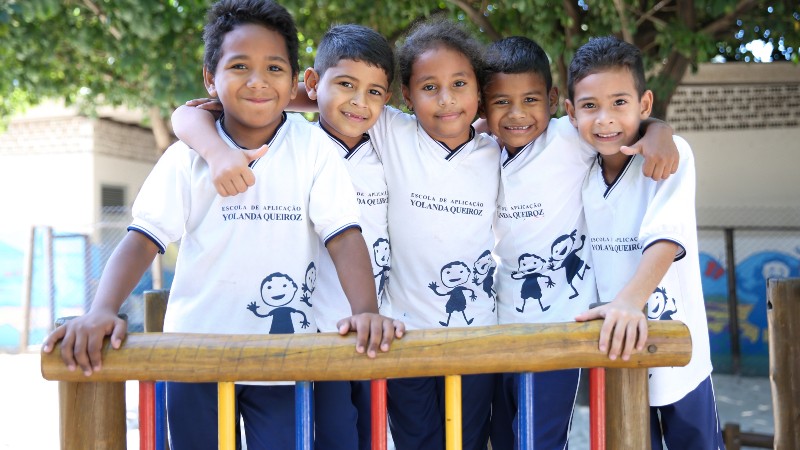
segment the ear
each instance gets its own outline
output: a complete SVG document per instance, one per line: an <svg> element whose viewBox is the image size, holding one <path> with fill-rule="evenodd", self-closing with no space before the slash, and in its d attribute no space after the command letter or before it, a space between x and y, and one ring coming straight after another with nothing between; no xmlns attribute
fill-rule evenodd
<svg viewBox="0 0 800 450"><path fill-rule="evenodd" d="M205 64L203 67L203 74L204 84L208 93L210 97L214 98L218 97L217 92L214 81L215 77L208 69L208 68Z"/></svg>
<svg viewBox="0 0 800 450"><path fill-rule="evenodd" d="M403 97L405 103L408 108L413 111L414 107L413 106L413 102L410 97L409 93L409 89L406 85L402 85L401 90Z"/></svg>
<svg viewBox="0 0 800 450"><path fill-rule="evenodd" d="M298 90L298 75L296 74L292 76L292 86L290 94L290 99L293 100L296 98Z"/></svg>
<svg viewBox="0 0 800 450"><path fill-rule="evenodd" d="M569 119L572 125L577 128L578 127L577 122L577 120L575 114L575 108L571 100L567 99L565 101L565 107L569 117Z"/></svg>
<svg viewBox="0 0 800 450"><path fill-rule="evenodd" d="M305 70L304 75L304 83L307 94L309 99L316 101L317 99L317 91L318 85L320 78L318 72L311 67L310 67Z"/></svg>
<svg viewBox="0 0 800 450"><path fill-rule="evenodd" d="M549 112L551 116L557 112L558 106L559 94L557 86L552 86L548 95L549 107Z"/></svg>
<svg viewBox="0 0 800 450"><path fill-rule="evenodd" d="M391 98L393 93L391 91L387 91L387 92L385 95L384 104L388 104L388 103Z"/></svg>
<svg viewBox="0 0 800 450"><path fill-rule="evenodd" d="M653 92L650 90L646 90L643 94L640 100L640 119L644 120L650 117L652 110L654 99Z"/></svg>

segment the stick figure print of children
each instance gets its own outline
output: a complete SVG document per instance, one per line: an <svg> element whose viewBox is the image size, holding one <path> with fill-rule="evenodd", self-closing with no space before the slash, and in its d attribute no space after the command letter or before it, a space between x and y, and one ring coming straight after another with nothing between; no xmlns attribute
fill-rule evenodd
<svg viewBox="0 0 800 450"><path fill-rule="evenodd" d="M518 259L518 270L512 271L511 276L515 280L523 279L520 295L523 301L522 307L515 309L522 314L526 305L527 299L532 298L538 301L542 312L548 311L550 305L544 306L541 301L543 294L541 287L539 284L539 278L547 278L546 286L551 289L555 284L550 277L542 273L547 263L544 259L539 256L534 254L524 253Z"/></svg>
<svg viewBox="0 0 800 450"><path fill-rule="evenodd" d="M577 297L579 293L572 283L576 275L582 281L586 270L591 268L576 254L583 248L585 241L585 235L581 235L580 239L581 241L580 247L575 248L575 237L578 230L574 230L568 235L562 235L554 241L551 247L551 256L549 259L550 264L547 268L552 271L564 268L567 282L572 289L574 294L569 297L571 299ZM557 268L554 263L559 263Z"/></svg>
<svg viewBox="0 0 800 450"><path fill-rule="evenodd" d="M659 287L654 291L655 297L648 300L647 315L649 320L672 320L672 316L677 310L676 302L674 298L669 298L665 288Z"/></svg>
<svg viewBox="0 0 800 450"><path fill-rule="evenodd" d="M391 269L390 265L391 257L390 242L385 238L379 238L372 245L374 261L378 268L378 272L374 274L374 278L378 278L377 285L377 294L380 308L382 301L382 293L389 277L388 273Z"/></svg>
<svg viewBox="0 0 800 450"><path fill-rule="evenodd" d="M294 313L302 315L302 319L299 323L302 328L307 328L310 324L305 313L299 310L286 306L292 302L297 291L297 286L290 276L277 272L267 276L261 283L261 300L268 306L273 308L266 314L260 314L258 311L259 306L253 301L247 305L247 309L260 318L273 317L269 334L293 334L295 331L291 318Z"/></svg>
<svg viewBox="0 0 800 450"><path fill-rule="evenodd" d="M480 286L490 299L494 300L492 312L494 312L496 308L496 292L493 288L493 278L496 268L496 263L492 257L490 250L485 250L475 262L473 271L474 275L472 280L474 284Z"/></svg>
<svg viewBox="0 0 800 450"><path fill-rule="evenodd" d="M470 300L475 301L477 297L472 289L462 286L468 282L470 278L471 271L467 265L460 261L454 261L444 266L441 270L441 280L445 288L447 288L446 292L440 293L436 282L431 282L428 286L437 296L449 296L445 306L448 315L447 322L442 321L438 322L443 326L448 327L453 312L461 312L467 325L469 325L473 322L474 318L468 319L465 312L467 306L464 291L470 291Z"/></svg>
<svg viewBox="0 0 800 450"><path fill-rule="evenodd" d="M309 302L314 291L316 286L317 272L314 262L312 261L308 266L306 270L305 276L305 280L300 289L303 291L300 301L306 304L310 307L313 305Z"/></svg>

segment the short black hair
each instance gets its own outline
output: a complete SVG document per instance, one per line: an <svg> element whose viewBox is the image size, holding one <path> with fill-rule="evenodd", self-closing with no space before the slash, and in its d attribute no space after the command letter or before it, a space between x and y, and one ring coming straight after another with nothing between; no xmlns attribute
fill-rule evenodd
<svg viewBox="0 0 800 450"><path fill-rule="evenodd" d="M502 39L491 44L486 51L485 62L485 81L490 82L492 76L498 73L511 74L531 73L539 75L545 81L547 90L552 88L552 77L549 58L543 49L534 41L528 38L520 36L513 36Z"/></svg>
<svg viewBox="0 0 800 450"><path fill-rule="evenodd" d="M239 26L245 24L252 24L261 25L282 35L285 41L293 76L299 74L298 51L298 35L295 23L290 13L282 6L270 0L220 0L209 8L203 34L203 39L205 43L204 64L209 72L214 74L221 55L221 48L225 35Z"/></svg>
<svg viewBox="0 0 800 450"><path fill-rule="evenodd" d="M591 39L577 50L569 66L567 79L568 99L573 100L575 84L584 78L598 72L611 69L627 68L632 74L637 92L640 97L644 94L646 87L646 82L643 62L640 50L635 46L613 36L592 37Z"/></svg>
<svg viewBox="0 0 800 450"><path fill-rule="evenodd" d="M386 73L389 84L393 82L395 61L392 48L386 39L378 32L368 27L354 24L345 24L331 27L322 37L319 43L314 64L314 68L321 78L326 70L337 65L340 61L345 59L363 62L381 69Z"/></svg>
<svg viewBox="0 0 800 450"><path fill-rule="evenodd" d="M398 67L402 85L408 86L410 80L413 64L420 55L429 50L443 46L452 50L462 53L470 62L480 85L483 86L483 46L462 25L446 19L437 18L421 22L413 27L398 52Z"/></svg>

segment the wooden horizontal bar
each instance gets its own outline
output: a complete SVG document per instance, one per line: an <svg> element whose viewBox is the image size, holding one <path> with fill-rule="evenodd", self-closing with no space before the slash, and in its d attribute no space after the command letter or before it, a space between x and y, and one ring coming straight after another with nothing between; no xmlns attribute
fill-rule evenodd
<svg viewBox="0 0 800 450"><path fill-rule="evenodd" d="M86 378L79 370L69 371L61 360L59 344L51 353L41 353L42 376L47 380L91 381L157 380L191 382L308 380L349 380L507 372L537 372L579 367L633 368L686 365L691 357L691 339L687 326L677 321L649 321L648 341L644 351L633 355L628 361L611 360L597 349L601 320L583 323L517 324L479 327L407 331L403 339L393 341L391 350L372 359L355 351L355 334L341 336L335 333L264 335L220 335L165 333L129 334L119 350L111 349L107 338L103 348L103 368Z"/></svg>

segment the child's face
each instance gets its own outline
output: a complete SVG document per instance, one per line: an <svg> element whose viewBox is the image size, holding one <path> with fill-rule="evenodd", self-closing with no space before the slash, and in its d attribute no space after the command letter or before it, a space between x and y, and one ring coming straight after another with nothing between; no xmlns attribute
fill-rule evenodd
<svg viewBox="0 0 800 450"><path fill-rule="evenodd" d="M414 61L408 86L402 86L403 95L408 106L412 108L422 128L433 138L445 144L452 149L466 142L469 138L471 124L475 119L479 104L479 84L474 70L468 58L460 52L442 46L425 51Z"/></svg>
<svg viewBox="0 0 800 450"><path fill-rule="evenodd" d="M639 98L631 72L625 68L616 68L592 74L577 82L574 87L573 101L567 100L567 110L573 125L577 127L579 134L602 155L609 156L620 154L620 146L632 145L638 138L640 122L649 117L652 107L652 91L647 91Z"/></svg>
<svg viewBox="0 0 800 450"><path fill-rule="evenodd" d="M238 26L226 34L223 40L220 60L213 75L204 67L204 78L208 92L213 97L218 97L225 110L225 128L239 144L250 147L262 145L264 141L258 142L244 142L250 139L266 139L274 132L281 119L281 114L291 99L295 97L297 88L296 77L292 75L292 70L284 38L278 33L263 26L252 24L244 24Z"/></svg>
<svg viewBox="0 0 800 450"><path fill-rule="evenodd" d="M333 135L351 147L357 144L365 133L374 125L391 95L387 74L383 69L360 61L344 59L335 66L328 68L321 79L313 68L306 71L305 82L310 98L317 100L320 114L320 123Z"/></svg>
<svg viewBox="0 0 800 450"><path fill-rule="evenodd" d="M492 134L500 138L509 151L515 152L540 136L546 129L549 123L550 116L555 113L557 107L558 95L556 88L547 89L546 83L542 76L536 73L527 72L515 74L498 73L492 75L491 79L484 88L484 111L489 128Z"/></svg>

